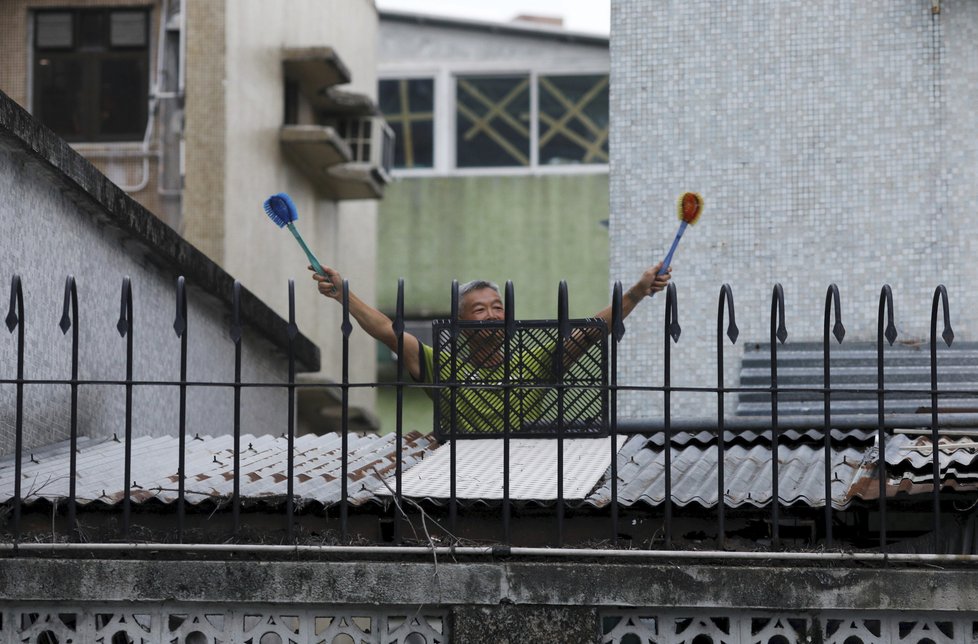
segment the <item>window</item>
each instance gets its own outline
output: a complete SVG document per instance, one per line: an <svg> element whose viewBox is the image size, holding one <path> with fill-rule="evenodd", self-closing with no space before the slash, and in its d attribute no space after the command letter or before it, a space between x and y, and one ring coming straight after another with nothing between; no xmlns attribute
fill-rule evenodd
<svg viewBox="0 0 978 644"><path fill-rule="evenodd" d="M536 168L607 165L609 161L609 78L607 74L562 74L529 72L520 74L461 74L454 77L454 95L449 92L436 93L436 78L382 79L379 90L381 110L396 133L395 164L396 169L438 169L442 171L495 168L504 171L520 172ZM437 82L451 79L446 75L438 77ZM436 135L442 141L435 146Z"/></svg>
<svg viewBox="0 0 978 644"><path fill-rule="evenodd" d="M530 80L528 76L487 76L471 77L459 76L457 80L456 109L456 163L459 168L472 167L530 166L530 90Z"/></svg>
<svg viewBox="0 0 978 644"><path fill-rule="evenodd" d="M539 141L539 164L544 165L575 163L608 163L609 108L608 103L608 75L590 75L586 76L540 76L538 121Z"/></svg>
<svg viewBox="0 0 978 644"><path fill-rule="evenodd" d="M379 93L380 108L396 136L394 163L395 168L432 168L434 159L434 81L429 79L380 80Z"/></svg>
<svg viewBox="0 0 978 644"><path fill-rule="evenodd" d="M39 120L69 141L122 141L141 140L146 128L149 80L148 11L133 9L40 10L34 14L34 41L33 112Z"/></svg>

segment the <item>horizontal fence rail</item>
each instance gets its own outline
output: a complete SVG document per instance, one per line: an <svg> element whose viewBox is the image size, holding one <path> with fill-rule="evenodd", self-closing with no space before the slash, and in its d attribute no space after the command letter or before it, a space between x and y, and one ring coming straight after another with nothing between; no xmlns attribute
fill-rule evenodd
<svg viewBox="0 0 978 644"><path fill-rule="evenodd" d="M66 513L71 541L80 541L78 513L79 390L92 386L124 390L124 453L120 484L118 539L132 540L134 390L165 386L179 391L178 425L155 430L178 437L175 487L176 541L186 539L187 459L195 448L187 439L187 392L231 391L233 396L231 489L229 503L232 537L242 530L242 455L247 454L241 431L242 391L251 388L281 389L288 395L279 430L287 442L282 521L287 542L296 543L297 514L303 512L303 500L296 493L296 482L310 475L296 472L296 394L300 388L327 387L341 391L339 498L323 510L338 517L339 541L347 544L358 539L351 529L352 496L365 473L360 460L351 461L350 389L394 387L396 398L392 462L386 477L372 470L391 497L386 512L394 545L420 541L410 515L431 521L451 541L459 528L459 455L500 444L499 547L506 548L514 544L514 441L532 439L552 445L555 470L552 545L563 546L567 537L566 463L573 439L598 438L608 444L607 503L595 503L592 521L608 521L605 543L622 548L622 489L652 471L635 469L642 447L627 457L621 446L639 438L661 449L662 502L650 497L645 514L662 522L654 548L677 548L676 515L712 516L718 549L728 548L730 459L765 443L771 490L750 504L768 532L760 542L772 550L783 550L782 441L803 439L815 446L810 457L823 478L820 545L829 548L846 547L837 531L833 466L848 431L873 444L877 457L863 466L873 468L874 495L866 488L860 512L874 512L876 549L884 555L895 538L888 533L888 510L900 486L890 482L886 446L910 424L927 440L913 448L930 460L930 481L915 486L929 486L932 553L939 554L948 502L942 503L942 471L951 471L953 458L942 464L941 442L954 434L953 426L978 427L978 409L941 410L941 401L978 397L978 391L967 386L939 388L938 339L950 348L954 340L947 289L939 285L933 295L929 344L929 388L886 387L897 368L886 364L897 336L892 291L887 284L880 291L875 348L875 383L859 386L833 384L841 376L832 356L845 337L839 288L833 284L826 291L820 364L821 381L806 385L783 385L787 330L784 292L780 284L773 287L765 369L754 364L765 359L754 352L751 373L767 371L753 386L728 386L724 378L724 352L739 341L732 288L722 285L716 312L716 386L680 387L672 385L672 346L681 340L677 287L669 283L664 296L662 385L620 387L617 376L620 345L625 334L622 287L617 282L612 290L611 321L570 319L566 284L559 285L556 320L516 320L513 284L505 284L505 319L480 322L460 319L458 283L452 284L451 317L433 322L433 372L427 385L405 375L404 283L399 281L393 326L399 355L395 383L350 382L351 320L348 283L344 283L340 329L341 381L329 384L296 383L295 289L288 282L287 378L277 382L243 382L242 371L244 325L240 309L240 283L232 286L227 333L234 380L188 380L188 338L193 329L184 277L176 279L174 332L179 342L179 377L168 380L165 373L135 374L133 340L137 325L131 280L123 279L116 330L124 341L116 349L124 356L125 379L79 378L80 324L84 317L74 276L66 278L60 329L70 340L70 379L30 378L25 372L25 326L55 322L31 318L20 276L12 277L6 325L12 336L12 364L2 364L0 384L15 395L12 406L5 398L0 404L12 410L14 439L12 489L8 491L9 537L15 551L23 540L25 388L69 387L67 497L53 502ZM405 492L405 452L418 442L404 433L405 390L422 389L434 400L432 444L447 453L446 527L436 523L418 500ZM715 452L715 510L704 500L694 512L677 503L674 487L678 460L695 443ZM649 421L619 420L618 395L624 390L653 392L663 397L663 417ZM700 394L715 401L715 421L673 419L673 396L679 392ZM925 423L919 414L889 415L890 401L922 395L930 399ZM875 399L876 414L854 416L833 411L834 403L855 398ZM781 414L781 403L801 398L820 402L820 412L803 416ZM724 403L734 394L753 401L753 416L731 416ZM758 401L770 407L767 415L756 415ZM643 512L632 502L628 511L634 519Z"/></svg>

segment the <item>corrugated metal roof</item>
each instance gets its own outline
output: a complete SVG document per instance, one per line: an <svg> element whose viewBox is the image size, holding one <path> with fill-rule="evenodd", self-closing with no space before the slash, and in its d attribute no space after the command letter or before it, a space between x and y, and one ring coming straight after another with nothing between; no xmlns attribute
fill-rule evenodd
<svg viewBox="0 0 978 644"><path fill-rule="evenodd" d="M510 440L510 499L526 501L548 501L557 499L557 441L552 439L535 439L515 438ZM495 501L503 498L503 441L492 439L456 441L456 494L458 499ZM566 500L584 500L609 469L611 460L611 446L609 438L564 439L563 477L564 485L563 495ZM408 497L438 500L450 498L450 465L451 451L449 443L406 473L403 478L403 494ZM617 442L618 450L625 442L621 436ZM378 491L378 495L390 494L385 491Z"/></svg>
<svg viewBox="0 0 978 644"><path fill-rule="evenodd" d="M727 429L724 433L725 446L737 444L748 446L771 443L772 431L737 430L733 431ZM672 437L673 446L697 445L701 446L716 445L717 430L675 431ZM801 430L790 428L780 428L778 434L779 442L786 445L801 443L821 443L825 432L820 429L809 429ZM857 428L847 429L831 428L830 433L833 443L872 443L876 435L876 429L861 429ZM652 432L648 438L654 445L661 446L665 444L665 432Z"/></svg>
<svg viewBox="0 0 978 644"><path fill-rule="evenodd" d="M665 500L665 454L661 439L633 436L618 454L618 501L625 506L637 504L659 505ZM724 453L725 504L730 507L746 505L763 506L771 501L771 452L767 437L758 436L758 445L728 445ZM713 445L689 444L672 448L671 482L673 502L680 506L695 503L709 507L717 504L717 448ZM783 445L779 446L779 498L782 505L804 504L813 507L824 507L824 451L819 445ZM933 487L930 437L893 434L886 439L887 495L931 493ZM832 453L832 505L837 509L847 508L854 499L875 500L879 495L878 447L874 444L866 446L837 447ZM973 438L955 440L942 439L939 456L942 485L961 491L978 489L978 443ZM609 475L605 477L600 487L586 501L600 507L610 503Z"/></svg>
<svg viewBox="0 0 978 644"><path fill-rule="evenodd" d="M336 432L320 436L308 435L297 437L294 444L295 494L301 499L328 504L339 502L341 489L341 437ZM198 503L210 499L229 498L233 491L233 438L229 435L214 437L197 437L187 440L185 489L187 503ZM101 502L113 504L123 500L124 445L116 440L79 438L78 442L76 494L79 503ZM177 499L178 437L135 438L132 443L132 500L138 503L154 500L169 504ZM247 435L242 437L240 491L242 498L259 499L286 495L287 438ZM349 434L348 489L351 503L357 504L376 499L375 492L384 487L382 480L393 476L395 464L395 435ZM25 502L66 498L69 492L69 445L66 440L23 455L21 489ZM404 436L403 468L409 468L434 450L437 444L432 437L414 432ZM0 497L4 501L12 499L14 490L14 455L8 455L0 459Z"/></svg>
<svg viewBox="0 0 978 644"><path fill-rule="evenodd" d="M899 466L905 469L924 471L930 474L932 466L932 443L930 435L910 436L903 434L886 437L886 461L889 466ZM942 471L951 468L958 469L959 466L966 466L962 470L973 465L978 457L978 443L975 438L965 438L951 439L941 436L938 443L940 467ZM974 471L973 476L978 476L978 471Z"/></svg>
<svg viewBox="0 0 978 644"><path fill-rule="evenodd" d="M633 436L620 451L618 457L618 502L625 506L643 503L654 505L663 504L665 497L665 451L641 436ZM731 508L746 505L762 506L771 500L771 452L769 447L757 445L747 447L735 445L727 448L724 455L725 504ZM671 480L673 502L682 506L694 503L713 507L717 502L717 450L715 446L705 447L692 446L672 449ZM824 451L804 445L795 447L779 446L779 496L783 505L802 503L814 507L824 506ZM847 491L862 461L863 451L855 447L832 452L833 483L832 488L833 506L840 508L848 506ZM602 486L588 498L587 502L600 507L611 502L610 477L605 477Z"/></svg>
<svg viewBox="0 0 978 644"><path fill-rule="evenodd" d="M665 456L661 435L618 437L618 501L623 505L660 505L665 499ZM725 451L725 504L730 507L767 505L771 499L771 453L768 433L762 432L730 442ZM703 431L672 447L671 479L673 502L680 506L697 504L708 507L717 504L717 452L714 437ZM610 438L564 440L564 499L603 508L610 502ZM299 436L295 441L295 495L304 500L330 505L340 500L341 436ZM232 436L188 438L186 461L186 497L189 504L230 497L233 489ZM177 499L178 438L174 437L136 438L132 446L132 501L170 503ZM515 438L510 441L510 498L515 501L546 502L556 500L557 440ZM380 476L393 488L394 435L349 435L349 498L353 505L391 497ZM114 439L78 439L76 492L79 503L122 501L123 444ZM456 492L459 500L492 503L502 499L503 440L459 440L456 445ZM405 436L402 489L405 497L440 501L450 497L450 445L440 445L430 436L413 433ZM286 495L286 438L250 435L242 437L241 494L244 499L273 499ZM779 495L782 505L824 506L824 453L820 444L779 444ZM877 446L858 442L835 444L832 454L832 506L842 510L858 499L873 501L879 497ZM930 438L897 433L886 437L887 496L932 492ZM69 449L66 441L25 453L21 485L25 502L68 497ZM972 437L955 440L943 439L938 453L943 486L958 490L978 490L978 443ZM0 459L0 500L13 497L13 455Z"/></svg>

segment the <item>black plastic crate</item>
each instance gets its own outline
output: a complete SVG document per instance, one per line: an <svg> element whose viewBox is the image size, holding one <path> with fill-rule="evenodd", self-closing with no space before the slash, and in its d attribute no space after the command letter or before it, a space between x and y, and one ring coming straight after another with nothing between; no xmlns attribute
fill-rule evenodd
<svg viewBox="0 0 978 644"><path fill-rule="evenodd" d="M507 341L504 321L466 321L436 320L433 324L434 374L434 433L439 440L503 437L507 429L513 437L556 438L562 429L565 437L600 437L608 434L608 403L607 332L605 323L598 319L569 320L563 343L557 341L561 334L556 320L517 320Z"/></svg>

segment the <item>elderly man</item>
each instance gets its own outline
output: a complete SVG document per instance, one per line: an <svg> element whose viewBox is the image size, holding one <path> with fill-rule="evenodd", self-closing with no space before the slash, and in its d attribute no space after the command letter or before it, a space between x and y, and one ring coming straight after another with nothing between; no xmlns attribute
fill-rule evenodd
<svg viewBox="0 0 978 644"><path fill-rule="evenodd" d="M504 319L505 311L499 288L491 282L476 280L459 287L459 319L475 321L493 320L500 321ZM392 320L380 311L364 302L351 291L349 295L349 311L362 329L393 351L397 352L397 336L393 329ZM660 274L661 263L647 269L635 284L624 293L622 300L622 315L627 317L642 300L664 289L670 279L671 268ZM433 350L409 333L404 333L403 359L406 370L415 381L431 383L433 379ZM488 333L479 341L473 341L474 353L465 370L494 370L501 367L502 359L501 344L498 333ZM323 265L324 275L313 272L320 293L329 298L342 302L343 277L334 269ZM572 361L581 355L590 343L584 332L576 331L568 346L567 361ZM611 328L612 308L608 306L593 316L605 322L607 329ZM532 365L522 367L538 372L543 366L537 368Z"/></svg>

